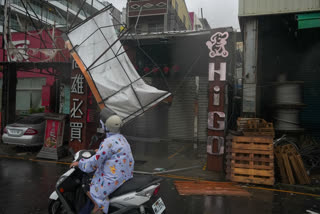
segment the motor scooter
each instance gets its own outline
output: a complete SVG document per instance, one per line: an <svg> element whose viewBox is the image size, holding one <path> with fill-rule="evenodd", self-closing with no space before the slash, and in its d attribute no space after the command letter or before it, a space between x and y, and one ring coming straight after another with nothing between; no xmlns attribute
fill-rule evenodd
<svg viewBox="0 0 320 214"><path fill-rule="evenodd" d="M162 199L158 195L162 179L149 175L142 175L134 174L133 178L127 181L109 196L110 202L109 213L116 214L128 213L133 214L133 213L148 214L161 214L165 212L166 207ZM73 167L63 174L58 180L56 184L56 188L50 196L48 210L49 214L72 214L79 213L90 200L87 196L83 188L88 178L93 176L81 171L78 167ZM83 158L89 158L96 154L94 150L81 150L74 154L74 161L78 161Z"/></svg>

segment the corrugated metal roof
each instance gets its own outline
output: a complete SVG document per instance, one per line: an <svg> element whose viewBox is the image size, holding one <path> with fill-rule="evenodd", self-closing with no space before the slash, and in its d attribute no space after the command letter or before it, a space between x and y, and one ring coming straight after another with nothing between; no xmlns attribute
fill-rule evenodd
<svg viewBox="0 0 320 214"><path fill-rule="evenodd" d="M239 16L253 16L260 15L279 14L292 13L303 12L320 11L320 1L318 0L239 0Z"/></svg>

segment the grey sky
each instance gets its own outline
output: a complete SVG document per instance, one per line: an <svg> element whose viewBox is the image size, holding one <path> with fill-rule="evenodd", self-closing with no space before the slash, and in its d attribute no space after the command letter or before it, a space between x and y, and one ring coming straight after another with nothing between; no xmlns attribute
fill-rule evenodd
<svg viewBox="0 0 320 214"><path fill-rule="evenodd" d="M203 8L204 18L207 18L211 27L215 28L220 27L226 27L231 26L238 29L239 28L238 17L238 0L186 0L187 5L189 12L194 12L200 16L200 8ZM119 9L125 7L127 0L107 0Z"/></svg>

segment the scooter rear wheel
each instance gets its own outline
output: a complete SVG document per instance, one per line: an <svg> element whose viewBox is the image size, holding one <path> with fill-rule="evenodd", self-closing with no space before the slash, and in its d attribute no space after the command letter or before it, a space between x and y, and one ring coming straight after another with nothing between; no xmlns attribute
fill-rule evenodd
<svg viewBox="0 0 320 214"><path fill-rule="evenodd" d="M67 212L62 205L63 204L59 201L61 200L51 200L49 201L48 212L50 214L67 214Z"/></svg>

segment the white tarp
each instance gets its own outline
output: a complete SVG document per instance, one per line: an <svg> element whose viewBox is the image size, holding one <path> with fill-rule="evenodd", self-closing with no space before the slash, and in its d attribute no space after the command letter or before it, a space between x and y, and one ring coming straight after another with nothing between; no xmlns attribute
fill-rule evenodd
<svg viewBox="0 0 320 214"><path fill-rule="evenodd" d="M121 42L117 41L118 37L113 25L110 11L105 11L88 20L68 33L69 40L91 76L99 92L102 99L108 98L104 103L107 108L109 108L121 117L125 122L134 118L161 101L171 95L169 92L160 90L148 85L142 80L132 64L126 53L116 57L117 54L124 52ZM89 68L89 66L102 55L103 55L94 65ZM112 46L105 54L102 53Z"/></svg>

